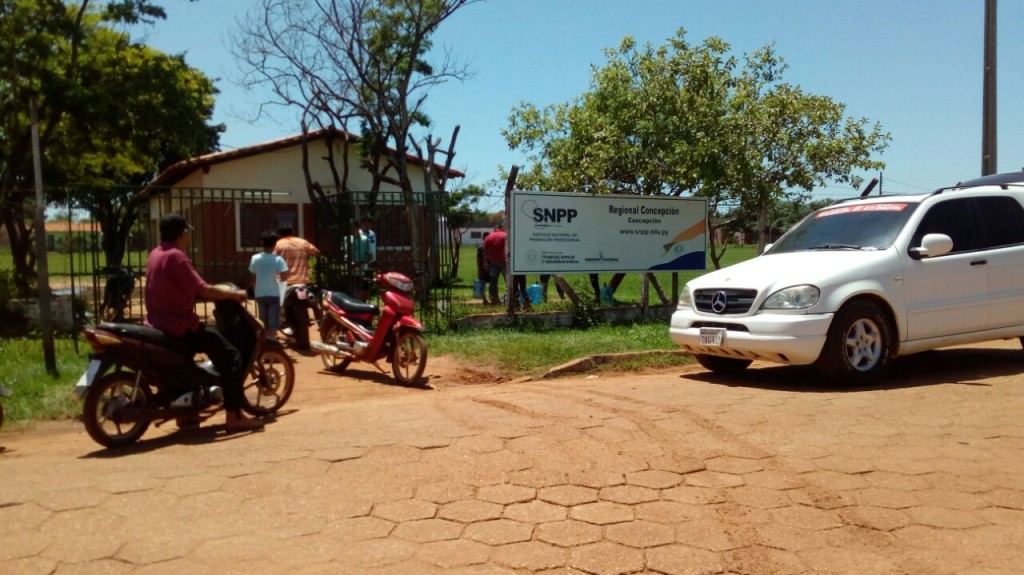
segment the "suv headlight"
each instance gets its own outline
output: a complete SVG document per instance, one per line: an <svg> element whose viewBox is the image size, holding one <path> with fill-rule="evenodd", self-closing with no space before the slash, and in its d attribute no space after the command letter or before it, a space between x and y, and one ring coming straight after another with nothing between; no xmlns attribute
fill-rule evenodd
<svg viewBox="0 0 1024 575"><path fill-rule="evenodd" d="M801 285L786 288L778 291L772 294L767 298L762 306L762 309L796 310L809 308L818 302L820 295L820 291L817 287L809 285Z"/></svg>
<svg viewBox="0 0 1024 575"><path fill-rule="evenodd" d="M680 293L678 301L678 306L683 307L692 307L692 298L690 290L688 285L684 285Z"/></svg>

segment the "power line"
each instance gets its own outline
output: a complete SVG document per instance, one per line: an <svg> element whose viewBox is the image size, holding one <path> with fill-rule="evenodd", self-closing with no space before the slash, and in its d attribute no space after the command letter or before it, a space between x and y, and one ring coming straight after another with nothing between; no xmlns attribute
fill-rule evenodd
<svg viewBox="0 0 1024 575"><path fill-rule="evenodd" d="M894 183L906 186L924 191L929 191L927 192L933 191L933 188L925 187L896 180L895 180L890 177L886 179L886 183Z"/></svg>

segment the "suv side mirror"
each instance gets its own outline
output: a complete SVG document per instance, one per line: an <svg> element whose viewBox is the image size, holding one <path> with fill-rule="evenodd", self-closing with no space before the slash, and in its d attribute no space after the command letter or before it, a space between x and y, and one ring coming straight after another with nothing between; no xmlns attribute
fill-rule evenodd
<svg viewBox="0 0 1024 575"><path fill-rule="evenodd" d="M922 238L921 247L911 248L910 255L916 259L929 258L944 255L952 251L953 247L953 241L948 235L934 233L927 234Z"/></svg>

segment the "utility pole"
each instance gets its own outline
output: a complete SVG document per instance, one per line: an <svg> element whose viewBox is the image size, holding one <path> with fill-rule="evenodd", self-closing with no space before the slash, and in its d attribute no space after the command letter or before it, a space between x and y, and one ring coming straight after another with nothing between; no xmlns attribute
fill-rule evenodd
<svg viewBox="0 0 1024 575"><path fill-rule="evenodd" d="M983 96L982 168L982 176L997 173L997 109L996 82L997 78L996 69L997 36L996 29L996 0L985 0Z"/></svg>

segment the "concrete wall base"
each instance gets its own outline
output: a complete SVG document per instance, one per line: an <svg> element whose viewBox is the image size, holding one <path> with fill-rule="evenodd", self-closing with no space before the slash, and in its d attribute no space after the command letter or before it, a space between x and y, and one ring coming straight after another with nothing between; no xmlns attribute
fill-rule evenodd
<svg viewBox="0 0 1024 575"><path fill-rule="evenodd" d="M595 308L590 313L596 322L617 325L636 323L645 320L662 320L667 322L676 308L676 304L668 304L647 307L646 314L641 306L619 306ZM508 315L503 313L496 313L471 315L459 320L457 325L459 330L468 330L501 327L508 327L509 321ZM574 314L566 311L551 312L517 313L517 317L534 321L538 321L553 327L569 328L573 326Z"/></svg>
<svg viewBox="0 0 1024 575"><path fill-rule="evenodd" d="M73 304L71 296L55 297L51 299L51 317L55 331L68 332L74 330ZM26 317L28 321L28 331L41 329L39 301L34 299L17 299L9 301L7 308Z"/></svg>

